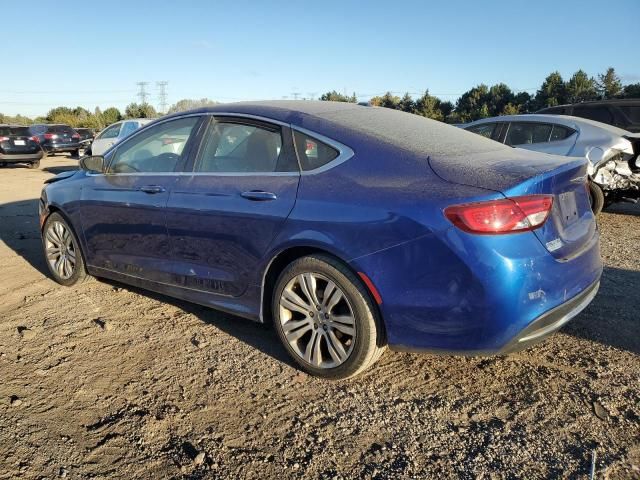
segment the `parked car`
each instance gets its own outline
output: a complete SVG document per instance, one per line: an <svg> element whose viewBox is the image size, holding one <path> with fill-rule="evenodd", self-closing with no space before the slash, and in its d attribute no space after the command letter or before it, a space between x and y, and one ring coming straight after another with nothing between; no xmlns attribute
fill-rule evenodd
<svg viewBox="0 0 640 480"><path fill-rule="evenodd" d="M64 124L34 124L29 127L32 136L37 137L40 144L46 154L54 155L56 153L70 152L74 156L78 157L81 146L80 139L80 135L73 129L69 126Z"/></svg>
<svg viewBox="0 0 640 480"><path fill-rule="evenodd" d="M631 132L640 132L640 99L614 99L610 100L591 101L575 104L570 104L544 108L535 113L546 114L567 115L581 117L615 126Z"/></svg>
<svg viewBox="0 0 640 480"><path fill-rule="evenodd" d="M26 164L31 168L39 168L40 161L44 154L37 138L30 134L29 127L10 125L0 125L0 167L10 163L22 163Z"/></svg>
<svg viewBox="0 0 640 480"><path fill-rule="evenodd" d="M75 132L76 131L80 137L80 142L85 151L89 148L96 134L94 130L89 128L75 128Z"/></svg>
<svg viewBox="0 0 640 480"><path fill-rule="evenodd" d="M583 157L589 160L590 193L593 211L596 215L606 206L614 202L625 201L636 202L640 197L640 163L638 159L640 152L640 134L636 134L605 124L586 119L562 115L553 115L531 114L494 117L482 119L465 125L461 128L514 147L572 157Z"/></svg>
<svg viewBox="0 0 640 480"><path fill-rule="evenodd" d="M131 119L129 120L119 121L107 127L96 136L86 155L102 155L112 146L125 138L143 126L154 120L152 119Z"/></svg>
<svg viewBox="0 0 640 480"><path fill-rule="evenodd" d="M73 285L89 274L120 281L259 321L271 319L287 353L307 372L331 379L354 376L376 362L387 344L391 349L473 354L502 354L527 347L560 328L589 304L597 291L602 270L598 232L586 190L587 161L518 150L424 117L389 109L330 102L295 101L227 104L170 115L142 128L101 156L83 157L80 170L67 172L48 180L40 200L43 249L52 277L62 285Z"/></svg>

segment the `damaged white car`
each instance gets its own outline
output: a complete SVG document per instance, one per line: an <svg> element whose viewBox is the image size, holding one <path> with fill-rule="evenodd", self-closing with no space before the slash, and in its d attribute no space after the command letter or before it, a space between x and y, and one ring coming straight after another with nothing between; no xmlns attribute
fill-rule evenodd
<svg viewBox="0 0 640 480"><path fill-rule="evenodd" d="M640 198L640 134L632 133L610 125L577 117L558 115L532 114L503 116L483 119L462 126L462 128L511 146L547 153L575 157L585 157L589 160L590 190L593 211L597 214L605 207L614 202L625 201L636 203Z"/></svg>

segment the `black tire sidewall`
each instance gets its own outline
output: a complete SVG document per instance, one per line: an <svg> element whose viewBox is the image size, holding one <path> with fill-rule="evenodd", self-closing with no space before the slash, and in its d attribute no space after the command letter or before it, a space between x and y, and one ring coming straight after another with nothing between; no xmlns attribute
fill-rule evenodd
<svg viewBox="0 0 640 480"><path fill-rule="evenodd" d="M45 262L50 273L54 280L61 285L68 286L74 285L84 279L86 275L85 264L83 255L80 244L74 230L64 217L58 213L55 212L48 216L44 224L41 237L42 239L42 244L43 254L45 258ZM56 221L62 223L68 230L72 236L72 240L76 254L76 265L73 274L67 279L61 278L52 268L46 256L46 245L45 234L51 223L56 222Z"/></svg>
<svg viewBox="0 0 640 480"><path fill-rule="evenodd" d="M278 278L272 301L272 308L273 322L279 338L292 359L306 372L315 376L331 379L340 379L350 377L361 368L362 364L366 362L369 354L370 344L373 335L376 346L381 343L378 337L380 331L376 308L372 303L368 292L357 277L338 261L328 256L314 255L297 259L284 269ZM345 293L354 312L356 332L354 347L348 359L339 366L328 369L321 369L308 364L292 349L285 337L279 317L279 300L284 289L290 280L301 273L317 273L334 282Z"/></svg>
<svg viewBox="0 0 640 480"><path fill-rule="evenodd" d="M591 181L589 183L589 194L591 203L591 207L594 215L598 216L604 207L605 201L604 193L600 186Z"/></svg>

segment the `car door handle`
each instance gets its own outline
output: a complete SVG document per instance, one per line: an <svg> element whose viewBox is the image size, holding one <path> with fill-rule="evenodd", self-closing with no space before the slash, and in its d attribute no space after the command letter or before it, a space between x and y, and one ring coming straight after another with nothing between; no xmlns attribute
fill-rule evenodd
<svg viewBox="0 0 640 480"><path fill-rule="evenodd" d="M138 189L141 191L150 194L154 194L161 193L165 191L165 188L161 186L157 185L146 185L148 186L143 186Z"/></svg>
<svg viewBox="0 0 640 480"><path fill-rule="evenodd" d="M260 191L249 191L241 193L241 196L247 199L254 201L266 201L278 199L277 198L276 194L270 192Z"/></svg>

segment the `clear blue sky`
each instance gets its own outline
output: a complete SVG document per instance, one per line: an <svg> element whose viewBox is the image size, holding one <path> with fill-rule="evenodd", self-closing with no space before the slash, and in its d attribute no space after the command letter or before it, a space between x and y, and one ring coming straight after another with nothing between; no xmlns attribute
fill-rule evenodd
<svg viewBox="0 0 640 480"><path fill-rule="evenodd" d="M362 99L387 91L416 93L428 88L432 94L451 100L478 83L504 82L513 88L534 92L548 73L557 69L567 78L580 67L593 76L613 65L626 83L640 82L640 0L584 1L398 1L186 1L38 1L6 2L0 7L2 15L2 60L0 64L0 113L38 115L57 105L122 108L136 99L137 81L149 81L150 103L158 105L156 81L168 81L168 104L183 98L207 97L220 101L291 98L294 91L303 97L331 90L354 92Z"/></svg>

